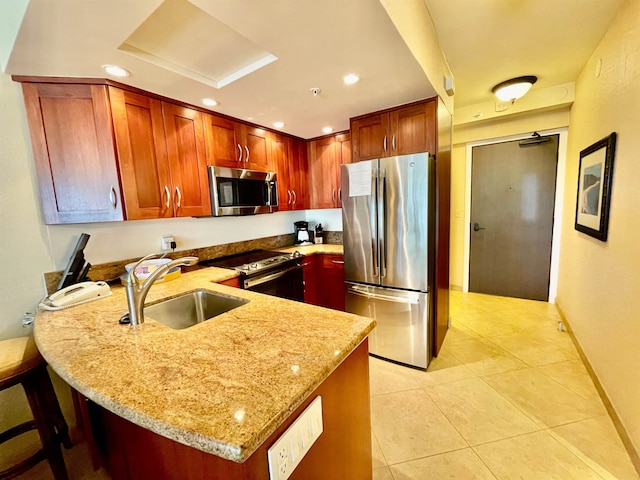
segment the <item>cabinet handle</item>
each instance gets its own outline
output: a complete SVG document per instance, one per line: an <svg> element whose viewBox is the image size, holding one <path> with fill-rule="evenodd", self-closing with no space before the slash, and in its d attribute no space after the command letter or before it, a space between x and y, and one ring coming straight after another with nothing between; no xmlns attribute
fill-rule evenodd
<svg viewBox="0 0 640 480"><path fill-rule="evenodd" d="M341 189L340 187L338 190L338 201L341 203L342 202Z"/></svg>
<svg viewBox="0 0 640 480"><path fill-rule="evenodd" d="M239 152L238 162L242 162L242 154L243 154L241 145L239 144L237 144L237 145Z"/></svg>
<svg viewBox="0 0 640 480"><path fill-rule="evenodd" d="M181 207L181 192L178 186L176 186L175 189L176 189L177 199L177 203L176 207L179 208Z"/></svg>
<svg viewBox="0 0 640 480"><path fill-rule="evenodd" d="M292 190L293 194L293 203L294 207L297 202L297 195L295 191L296 190Z"/></svg>
<svg viewBox="0 0 640 480"><path fill-rule="evenodd" d="M340 264L340 265L344 264L344 261L332 260L332 263L335 264Z"/></svg>
<svg viewBox="0 0 640 480"><path fill-rule="evenodd" d="M386 153L387 149L387 137L385 134L383 141L383 149Z"/></svg>
<svg viewBox="0 0 640 480"><path fill-rule="evenodd" d="M288 197L288 201L287 203L289 206L292 202L291 190L290 192L290 190L287 190Z"/></svg>
<svg viewBox="0 0 640 480"><path fill-rule="evenodd" d="M392 138L392 150L396 151L396 146L395 135L393 135Z"/></svg>
<svg viewBox="0 0 640 480"><path fill-rule="evenodd" d="M336 189L333 189L332 194L332 200L335 205L336 199Z"/></svg>
<svg viewBox="0 0 640 480"><path fill-rule="evenodd" d="M246 156L245 163L248 163L249 161L249 151L248 146L245 145Z"/></svg>
<svg viewBox="0 0 640 480"><path fill-rule="evenodd" d="M165 205L167 209L170 207L170 197L171 199L169 188L168 190L168 186L165 185L166 200L166 204Z"/></svg>
<svg viewBox="0 0 640 480"><path fill-rule="evenodd" d="M109 194L110 202L113 208L116 209L117 205L117 198L115 189L113 185L112 184Z"/></svg>

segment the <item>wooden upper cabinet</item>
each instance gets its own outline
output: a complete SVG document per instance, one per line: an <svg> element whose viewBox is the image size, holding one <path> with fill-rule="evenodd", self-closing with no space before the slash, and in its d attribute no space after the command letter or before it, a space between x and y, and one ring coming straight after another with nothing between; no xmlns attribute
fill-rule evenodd
<svg viewBox="0 0 640 480"><path fill-rule="evenodd" d="M23 89L42 204L45 224L116 221L123 220L123 210L111 130L111 120L106 87L98 85L72 85L25 83Z"/></svg>
<svg viewBox="0 0 640 480"><path fill-rule="evenodd" d="M311 197L310 208L341 208L341 179L340 164L351 162L351 137L349 133L343 133L310 141L308 150L309 156L309 181Z"/></svg>
<svg viewBox="0 0 640 480"><path fill-rule="evenodd" d="M271 164L268 150L267 131L263 129L242 124L241 129L241 146L243 150L243 160L244 164L243 168L260 171L273 171L275 167Z"/></svg>
<svg viewBox="0 0 640 480"><path fill-rule="evenodd" d="M169 217L173 217L173 207L171 203L172 190L161 101L139 94L112 87L108 87L114 124L114 130L125 202L126 216L128 220Z"/></svg>
<svg viewBox="0 0 640 480"><path fill-rule="evenodd" d="M242 168L242 151L240 144L240 125L236 122L211 114L205 114L204 118L207 164L223 167L234 168Z"/></svg>
<svg viewBox="0 0 640 480"><path fill-rule="evenodd" d="M129 220L183 216L194 216L209 215L211 211L206 166L206 156L202 113L145 96L110 86L109 91L114 122L114 129L125 202L126 216Z"/></svg>
<svg viewBox="0 0 640 480"><path fill-rule="evenodd" d="M174 212L175 217L188 216L203 216L211 214L209 186L205 148L205 142L202 113L196 110L163 102L163 110L169 166L171 178Z"/></svg>
<svg viewBox="0 0 640 480"><path fill-rule="evenodd" d="M353 162L357 161L424 152L435 153L436 143L436 98L360 117L352 118L350 122L353 145Z"/></svg>
<svg viewBox="0 0 640 480"><path fill-rule="evenodd" d="M305 141L291 138L288 138L289 162L288 161L289 175L289 184L292 191L292 210L304 210L309 208L310 204L309 179L308 167L307 146Z"/></svg>
<svg viewBox="0 0 640 480"><path fill-rule="evenodd" d="M271 161L277 174L278 204L278 211L293 210L293 195L291 191L290 167L289 163L287 142L285 136L275 133L269 133L269 140Z"/></svg>

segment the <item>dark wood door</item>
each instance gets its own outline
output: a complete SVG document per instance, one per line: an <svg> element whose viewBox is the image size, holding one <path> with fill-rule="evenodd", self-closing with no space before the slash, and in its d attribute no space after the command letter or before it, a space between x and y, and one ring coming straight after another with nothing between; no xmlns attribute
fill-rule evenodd
<svg viewBox="0 0 640 480"><path fill-rule="evenodd" d="M389 156L390 145L388 145L389 121L389 113L381 113L351 120L350 128L351 132L353 162L357 161L373 159Z"/></svg>
<svg viewBox="0 0 640 480"><path fill-rule="evenodd" d="M125 202L126 216L128 220L171 217L175 214L172 200L172 190L161 101L142 95L109 86L109 92L117 151Z"/></svg>
<svg viewBox="0 0 640 480"><path fill-rule="evenodd" d="M338 204L337 198L338 194L338 189L336 171L338 167L334 137L326 137L309 142L309 160L311 203L311 208L316 208L320 209L329 208L336 208Z"/></svg>
<svg viewBox="0 0 640 480"><path fill-rule="evenodd" d="M237 123L215 115L209 114L204 114L207 160L207 164L223 167L234 168L238 168L242 166L241 162L242 158L242 149L237 133L239 126Z"/></svg>
<svg viewBox="0 0 640 480"><path fill-rule="evenodd" d="M289 160L289 185L292 191L293 198L292 201L292 210L303 210L308 209L310 205L309 182L307 150L306 141L288 138Z"/></svg>
<svg viewBox="0 0 640 480"><path fill-rule="evenodd" d="M204 216L211 215L211 210L203 125L203 114L199 111L163 102L163 110L171 178L174 213L176 217L189 216Z"/></svg>
<svg viewBox="0 0 640 480"><path fill-rule="evenodd" d="M47 224L112 221L124 220L112 132L106 86L43 84L24 83L23 90L43 209L44 219Z"/></svg>
<svg viewBox="0 0 640 480"><path fill-rule="evenodd" d="M435 100L431 100L424 103L396 109L390 112L390 122L391 138L389 148L390 155L402 155L427 152L435 155L436 141L436 104Z"/></svg>
<svg viewBox="0 0 640 480"><path fill-rule="evenodd" d="M489 294L538 300L548 300L558 145L558 135L552 135L547 142L534 145L520 146L518 141L514 141L474 147L472 151L472 178L470 272L470 291Z"/></svg>

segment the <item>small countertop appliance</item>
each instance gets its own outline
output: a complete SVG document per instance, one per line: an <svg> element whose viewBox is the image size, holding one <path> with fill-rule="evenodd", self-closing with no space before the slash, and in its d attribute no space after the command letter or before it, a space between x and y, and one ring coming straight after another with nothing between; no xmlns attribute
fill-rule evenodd
<svg viewBox="0 0 640 480"><path fill-rule="evenodd" d="M308 231L308 222L304 221L298 221L294 223L294 241L295 245L304 246L313 244L312 236L312 232Z"/></svg>

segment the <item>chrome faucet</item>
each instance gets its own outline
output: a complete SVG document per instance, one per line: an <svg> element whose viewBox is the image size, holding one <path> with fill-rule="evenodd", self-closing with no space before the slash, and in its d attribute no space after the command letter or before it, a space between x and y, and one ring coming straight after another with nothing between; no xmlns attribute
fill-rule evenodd
<svg viewBox="0 0 640 480"><path fill-rule="evenodd" d="M130 271L127 277L126 288L126 293L129 312L130 325L135 326L144 323L144 315L143 310L146 297L151 287L158 279L172 268L178 266L189 266L196 265L199 261L198 257L184 257L176 259L159 267L154 271L141 283L135 272L139 265L146 260L158 257L158 254L150 254L138 261Z"/></svg>

